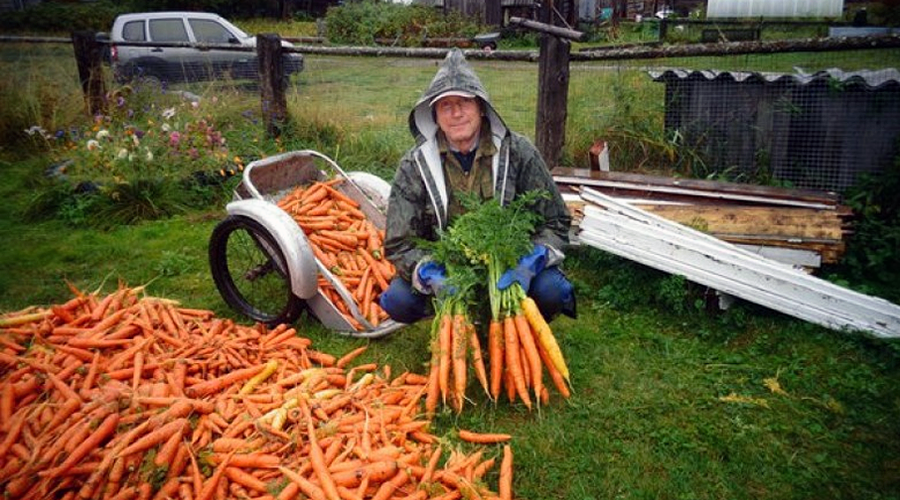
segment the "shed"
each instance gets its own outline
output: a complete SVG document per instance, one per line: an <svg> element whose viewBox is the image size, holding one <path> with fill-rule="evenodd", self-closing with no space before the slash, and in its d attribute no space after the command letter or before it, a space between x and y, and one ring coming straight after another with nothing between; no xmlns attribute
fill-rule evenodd
<svg viewBox="0 0 900 500"><path fill-rule="evenodd" d="M708 0L706 14L708 18L758 18L762 17L791 18L803 17L814 18L827 18L842 17L844 0Z"/></svg>
<svg viewBox="0 0 900 500"><path fill-rule="evenodd" d="M749 72L670 70L649 72L654 81L665 83L665 127L668 132L681 134L687 146L699 151L712 171L747 173L757 178L769 176L801 188L841 191L854 184L861 174L878 172L889 168L900 154L900 71L891 68L875 71L866 70L850 72L834 69L805 73L799 70L792 74Z"/></svg>

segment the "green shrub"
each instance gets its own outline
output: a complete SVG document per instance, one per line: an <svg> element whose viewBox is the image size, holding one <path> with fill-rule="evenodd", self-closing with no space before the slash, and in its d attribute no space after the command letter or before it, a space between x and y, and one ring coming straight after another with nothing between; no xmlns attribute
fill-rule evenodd
<svg viewBox="0 0 900 500"><path fill-rule="evenodd" d="M380 39L392 40L394 45L405 46L419 46L425 38L460 37L472 37L480 31L479 25L455 11L445 14L431 7L419 5L406 5L366 0L361 2L353 2L329 9L326 15L329 42L352 45L371 45Z"/></svg>
<svg viewBox="0 0 900 500"><path fill-rule="evenodd" d="M98 31L109 31L117 15L131 11L133 7L132 3L128 1L120 2L109 0L99 0L94 2L82 3L42 2L20 11L4 12L0 19L0 30L22 33L45 33L49 32L68 33L81 30Z"/></svg>
<svg viewBox="0 0 900 500"><path fill-rule="evenodd" d="M900 157L896 157L893 166L880 174L863 176L856 185L844 194L845 203L851 207L856 217L852 234L847 244L847 250L840 264L839 272L849 280L849 284L867 293L875 294L900 304L900 289L896 286L900 281L900 254L897 250L900 246L900 199L897 195L900 190Z"/></svg>

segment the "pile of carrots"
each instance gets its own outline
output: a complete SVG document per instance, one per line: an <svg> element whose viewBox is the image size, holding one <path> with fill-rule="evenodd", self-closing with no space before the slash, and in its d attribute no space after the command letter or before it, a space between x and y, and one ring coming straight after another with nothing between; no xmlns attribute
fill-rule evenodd
<svg viewBox="0 0 900 500"><path fill-rule="evenodd" d="M48 307L33 307L0 317L0 488L7 498L139 500L175 498L189 500L253 499L376 500L403 499L511 499L513 466L509 435L475 433L464 429L438 438L420 412L428 378L408 371L392 378L390 365L356 364L365 345L338 357L313 349L310 341L285 324L270 329L262 325L244 326L214 316L210 311L187 308L169 300L146 295L143 289L122 286L108 295L72 289L74 296L65 303ZM497 477L497 492L489 489L487 481ZM500 471L492 471L499 458Z"/></svg>
<svg viewBox="0 0 900 500"><path fill-rule="evenodd" d="M343 285L350 293L359 313L374 327L388 317L379 305L377 298L388 286L396 271L394 267L384 256L383 241L385 231L376 227L361 210L358 202L334 187L344 180L338 178L297 187L278 200L277 205L292 216L305 233L316 257ZM320 276L319 287L321 293L331 301L357 330L364 330L363 326L356 320L345 302L327 279Z"/></svg>

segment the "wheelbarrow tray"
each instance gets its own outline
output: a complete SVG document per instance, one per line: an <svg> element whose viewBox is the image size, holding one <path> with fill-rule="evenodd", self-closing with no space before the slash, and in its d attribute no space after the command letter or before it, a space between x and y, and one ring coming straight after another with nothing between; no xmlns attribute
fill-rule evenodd
<svg viewBox="0 0 900 500"><path fill-rule="evenodd" d="M344 180L333 187L359 204L361 210L369 221L379 229L384 229L387 199L369 186L355 181L332 160L326 156L311 150L305 150L286 153L253 162L246 167L241 181L233 192L234 200L261 199L274 204L299 186L340 177ZM351 294L337 277L319 260L315 258L318 271L334 288L358 323L363 326L363 330L358 330L328 297L319 289L316 294L306 300L306 305L313 315L327 328L349 336L369 338L382 337L405 325L389 319L373 326L359 311ZM299 224L296 230L303 234Z"/></svg>

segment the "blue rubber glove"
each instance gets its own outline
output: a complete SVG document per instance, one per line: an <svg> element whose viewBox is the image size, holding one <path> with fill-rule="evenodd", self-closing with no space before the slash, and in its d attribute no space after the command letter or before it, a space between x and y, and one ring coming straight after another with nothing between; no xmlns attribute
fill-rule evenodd
<svg viewBox="0 0 900 500"><path fill-rule="evenodd" d="M511 286L513 283L518 282L526 293L529 290L532 279L546 267L546 263L548 259L548 250L546 246L542 245L534 245L533 251L529 254L521 257L516 267L508 270L503 273L497 283L498 290L504 290Z"/></svg>
<svg viewBox="0 0 900 500"><path fill-rule="evenodd" d="M447 279L446 270L443 265L432 261L428 261L419 266L416 272L416 276L419 290L427 294L437 295L445 288Z"/></svg>

